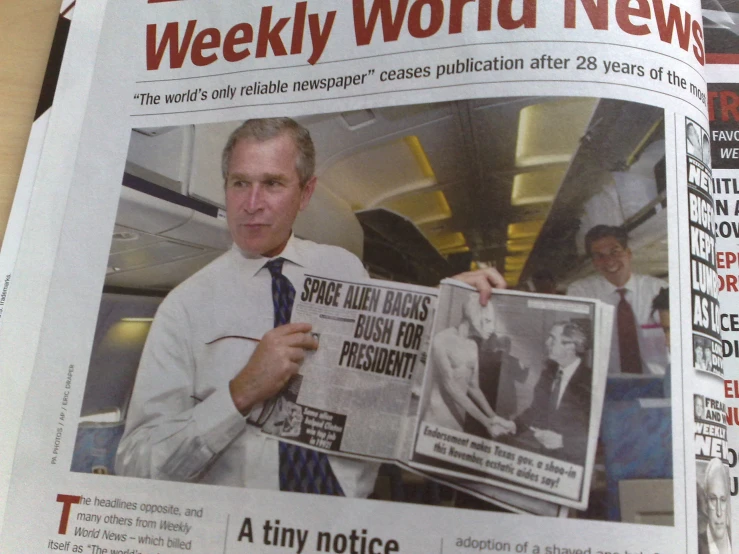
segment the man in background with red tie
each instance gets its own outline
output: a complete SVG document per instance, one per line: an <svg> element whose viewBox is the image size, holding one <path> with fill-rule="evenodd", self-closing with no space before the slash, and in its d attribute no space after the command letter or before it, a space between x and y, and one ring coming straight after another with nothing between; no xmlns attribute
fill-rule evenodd
<svg viewBox="0 0 739 554"><path fill-rule="evenodd" d="M648 366L644 359L644 344L642 335L645 327L650 325L651 305L652 301L662 288L669 287L666 281L657 278L632 272L632 253L628 246L628 235L621 227L598 225L588 231L585 238L586 249L598 274L573 282L566 291L568 295L598 299L614 306L614 314L613 337L609 365L609 373L626 373L643 374L658 373L660 369L654 365Z"/></svg>
<svg viewBox="0 0 739 554"><path fill-rule="evenodd" d="M378 464L332 456L267 438L247 421L297 373L306 353L319 347L308 323L289 323L296 288L306 272L350 281L368 276L359 258L341 248L296 238L291 230L298 213L306 208L316 187L314 146L308 131L290 118L248 120L232 133L223 151L222 168L225 186L227 224L234 243L232 249L175 288L160 306L145 345L116 462L116 473L123 475L298 492L364 497L373 491ZM480 302L486 304L492 288L506 286L498 272L488 269L456 276L480 290Z"/></svg>

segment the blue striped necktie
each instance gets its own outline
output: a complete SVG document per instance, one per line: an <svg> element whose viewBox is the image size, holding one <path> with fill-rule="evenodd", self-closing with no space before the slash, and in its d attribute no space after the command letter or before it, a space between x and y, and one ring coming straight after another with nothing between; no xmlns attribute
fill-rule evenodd
<svg viewBox="0 0 739 554"><path fill-rule="evenodd" d="M328 458L324 453L279 441L279 474L280 490L285 491L344 496L343 491L331 468ZM272 295L274 311L274 328L289 322L295 295L295 290L290 282L282 273L282 268L285 260L281 258L276 258L266 263L265 267L269 270L272 278Z"/></svg>

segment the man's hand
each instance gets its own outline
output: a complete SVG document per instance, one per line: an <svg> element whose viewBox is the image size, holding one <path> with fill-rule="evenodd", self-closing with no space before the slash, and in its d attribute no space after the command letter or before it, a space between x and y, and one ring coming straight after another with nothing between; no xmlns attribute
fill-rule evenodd
<svg viewBox="0 0 739 554"><path fill-rule="evenodd" d="M516 426L514 422L496 415L492 419L490 426L488 427L488 431L492 438L495 438L502 435L511 434L515 434L516 430Z"/></svg>
<svg viewBox="0 0 739 554"><path fill-rule="evenodd" d="M307 350L315 350L318 346L316 339L310 333L311 325L306 323L291 323L274 328L265 334L246 365L229 383L230 392L235 406L242 414L246 414L255 405L277 394L286 384L291 377L296 374Z"/></svg>
<svg viewBox="0 0 739 554"><path fill-rule="evenodd" d="M493 268L486 268L478 270L466 272L453 276L453 278L463 282L476 288L480 294L480 304L486 306L489 299L494 288L506 288L506 284L505 280L499 272Z"/></svg>
<svg viewBox="0 0 739 554"><path fill-rule="evenodd" d="M562 435L550 430L532 429L534 433L534 438L548 450L553 450L563 448L563 439Z"/></svg>

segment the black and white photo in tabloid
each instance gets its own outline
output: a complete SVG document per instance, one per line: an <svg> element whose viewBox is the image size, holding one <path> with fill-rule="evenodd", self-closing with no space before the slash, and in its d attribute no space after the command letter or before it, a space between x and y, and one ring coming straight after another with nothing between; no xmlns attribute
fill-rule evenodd
<svg viewBox="0 0 739 554"><path fill-rule="evenodd" d="M466 477L523 491L538 491L580 503L591 474L605 389L610 341L610 310L604 318L599 303L553 296L527 296L494 292L487 306L481 306L473 291L447 283L442 286L439 308L422 398L413 461L421 467L456 477ZM532 372L531 385L511 386L518 376L507 373L517 366ZM513 403L513 410L503 417L501 408ZM504 352L516 360L504 362Z"/></svg>

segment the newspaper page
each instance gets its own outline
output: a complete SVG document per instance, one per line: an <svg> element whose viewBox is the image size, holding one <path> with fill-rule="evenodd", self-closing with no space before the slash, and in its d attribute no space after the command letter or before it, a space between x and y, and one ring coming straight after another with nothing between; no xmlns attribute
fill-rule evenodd
<svg viewBox="0 0 739 554"><path fill-rule="evenodd" d="M701 425L696 424L696 444L698 524L699 539L702 544L721 544L727 552L739 541L739 510L737 506L737 439L739 384L737 317L737 246L738 242L736 201L739 190L735 184L739 165L737 156L739 117L735 107L739 97L737 70L739 62L739 10L734 2L716 2L703 2L708 62L707 68L710 130L710 153L713 171L711 184L715 221L716 253L722 336L720 352L723 356L723 366L708 374L701 372L704 381L713 381L711 390L706 387L699 390L714 402L726 406L726 414L712 423L717 432L710 440L722 446L710 449ZM696 400L696 421L700 400ZM722 385L722 391L716 391L716 384ZM700 364L696 364L696 370L700 370Z"/></svg>
<svg viewBox="0 0 739 554"><path fill-rule="evenodd" d="M438 290L375 280L348 282L307 274L302 286L298 288L291 321L312 323L311 332L318 342L318 349L307 356L298 374L280 395L268 415L261 415L262 431L289 441L306 444L316 449L394 462L399 456L399 441L410 411L413 385L423 376L430 336L436 308Z"/></svg>
<svg viewBox="0 0 739 554"><path fill-rule="evenodd" d="M694 385L721 382L718 376L694 368L693 336L710 345L719 337L710 282L711 238L691 231L689 181L699 198L709 175L702 150L688 152L688 136L707 129L704 30L698 1L589 2L378 0L311 3L146 1L130 4L93 0L78 5L15 267L15 284L0 330L4 427L18 444L2 443L1 551L6 552L300 552L698 552L703 530L697 496L694 393L719 402L721 395ZM395 466L328 456L328 462L345 498L281 490L279 444L247 424L237 399L229 384L265 353L264 337L278 335L265 260L280 255L284 276L294 284L303 272L352 282L365 276L432 287L446 277L497 267L510 288L605 301L626 316L614 317L600 428L587 436L596 443L587 506L562 511L518 503L526 514L501 513L515 491L446 486ZM299 164L291 143L239 139L223 160L227 137L248 118L290 118L313 137L315 169ZM514 419L531 405L546 359L521 369L501 407ZM664 322L652 305L668 289L670 315ZM704 284L690 282L693 261ZM272 244L272 227L289 242ZM672 325L669 357L665 332Z"/></svg>

